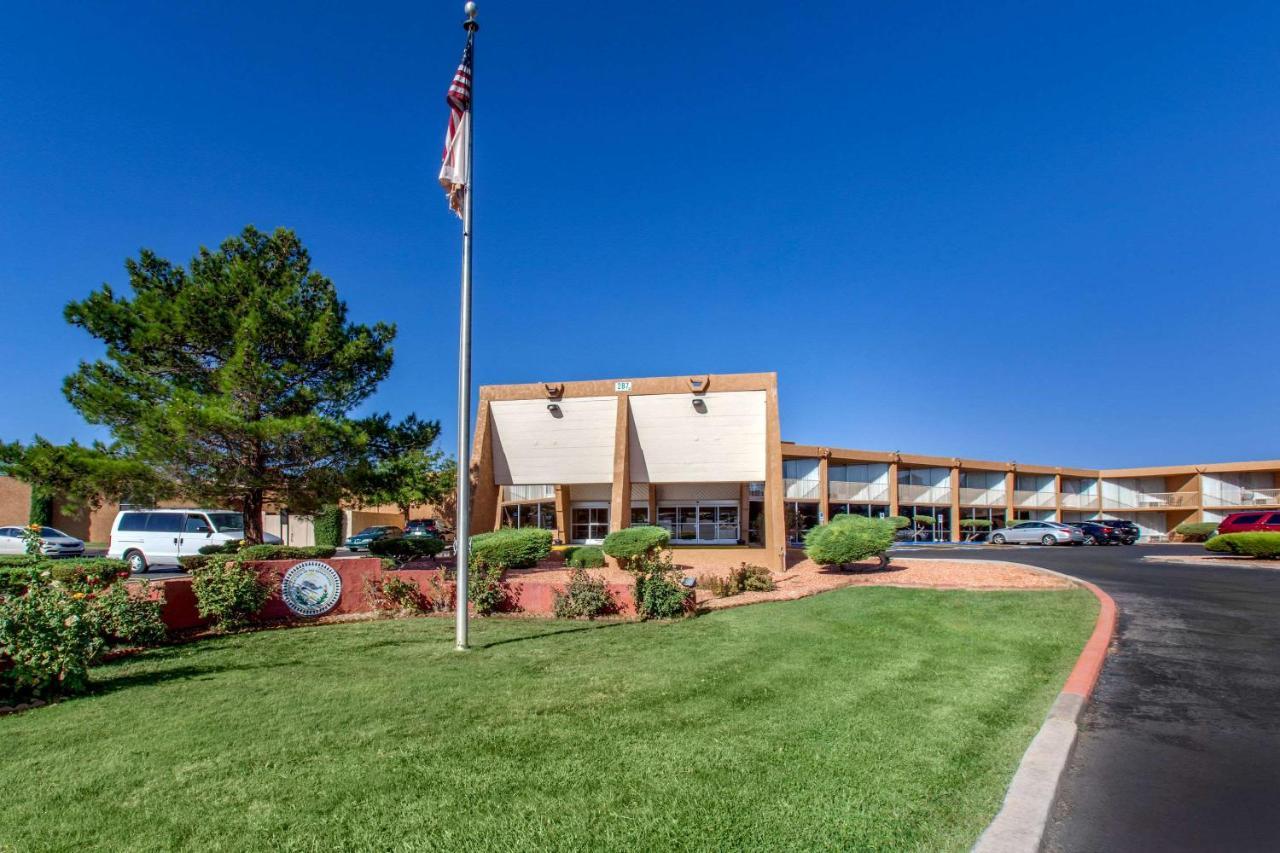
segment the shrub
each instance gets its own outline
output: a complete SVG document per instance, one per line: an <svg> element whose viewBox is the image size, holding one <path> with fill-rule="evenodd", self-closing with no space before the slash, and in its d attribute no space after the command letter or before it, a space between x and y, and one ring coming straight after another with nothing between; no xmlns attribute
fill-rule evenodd
<svg viewBox="0 0 1280 853"><path fill-rule="evenodd" d="M1176 526L1174 531L1188 541L1195 542L1202 542L1215 535L1218 524L1214 522L1185 522Z"/></svg>
<svg viewBox="0 0 1280 853"><path fill-rule="evenodd" d="M846 516L811 529L805 536L805 552L808 557L820 565L844 565L876 556L880 556L882 566L886 563L885 553L893 543L895 528L889 520L857 516Z"/></svg>
<svg viewBox="0 0 1280 853"><path fill-rule="evenodd" d="M8 595L22 595L30 585L38 580L41 570L33 567L7 566L0 566L0 597Z"/></svg>
<svg viewBox="0 0 1280 853"><path fill-rule="evenodd" d="M51 561L49 559L40 555L18 554L12 554L8 555L0 555L0 568L29 568L39 566Z"/></svg>
<svg viewBox="0 0 1280 853"><path fill-rule="evenodd" d="M365 597L375 609L384 612L419 613L430 609L430 604L417 585L396 576L392 575L378 578L366 577L364 585Z"/></svg>
<svg viewBox="0 0 1280 853"><path fill-rule="evenodd" d="M988 519L966 518L959 519L959 526L964 529L977 530L988 530L992 528L992 522Z"/></svg>
<svg viewBox="0 0 1280 853"><path fill-rule="evenodd" d="M776 589L776 585L768 569L743 562L738 568L733 570L726 577L712 577L705 580L705 585L715 594L722 597L729 597L748 591L770 591ZM833 517L833 522L842 516Z"/></svg>
<svg viewBox="0 0 1280 853"><path fill-rule="evenodd" d="M536 528L504 529L471 537L470 544L470 564L474 566L481 564L504 571L514 569L533 567L551 552L552 531Z"/></svg>
<svg viewBox="0 0 1280 853"><path fill-rule="evenodd" d="M581 569L594 568L600 568L606 565L605 555L601 548L594 546L579 546L566 550L565 561L569 567Z"/></svg>
<svg viewBox="0 0 1280 853"><path fill-rule="evenodd" d="M87 687L89 663L101 649L103 644L96 616L86 595L53 583L33 583L22 595L0 598L0 684L10 699L81 692Z"/></svg>
<svg viewBox="0 0 1280 853"><path fill-rule="evenodd" d="M643 620L653 619L674 618L684 615L693 591L679 584L679 574L672 563L671 557L669 553L658 556L641 557L631 563L631 569L637 576L635 597L638 616Z"/></svg>
<svg viewBox="0 0 1280 853"><path fill-rule="evenodd" d="M882 520L884 520L892 524L894 530L900 530L908 527L911 523L911 519L903 516L888 516Z"/></svg>
<svg viewBox="0 0 1280 853"><path fill-rule="evenodd" d="M213 559L213 555L189 555L179 557L179 564L182 569L188 573L192 573L198 570L207 564Z"/></svg>
<svg viewBox="0 0 1280 853"><path fill-rule="evenodd" d="M1252 532L1231 533L1214 536L1205 543L1205 548L1211 551L1265 559L1280 559L1280 533L1260 531Z"/></svg>
<svg viewBox="0 0 1280 853"><path fill-rule="evenodd" d="M137 645L153 645L163 642L168 634L162 616L164 603L163 590L158 598L153 598L150 585L146 580L139 584L117 583L111 586L107 592L95 599L103 638L109 642Z"/></svg>
<svg viewBox="0 0 1280 853"><path fill-rule="evenodd" d="M212 544L204 546L198 549L199 555L234 554L238 552L243 544L241 540L233 540L224 543Z"/></svg>
<svg viewBox="0 0 1280 853"><path fill-rule="evenodd" d="M313 525L314 539L316 546L337 548L342 542L343 512L338 506L331 505L322 508L313 518Z"/></svg>
<svg viewBox="0 0 1280 853"><path fill-rule="evenodd" d="M34 485L31 489L28 525L47 526L52 524L53 518L53 496L43 488Z"/></svg>
<svg viewBox="0 0 1280 853"><path fill-rule="evenodd" d="M444 542L439 537L419 537L375 540L369 544L370 554L389 557L398 565L426 558L433 558L444 549Z"/></svg>
<svg viewBox="0 0 1280 853"><path fill-rule="evenodd" d="M128 564L120 560L88 557L81 558L50 560L45 565L53 579L66 585L74 591L87 592L100 592L120 578L127 578L130 574Z"/></svg>
<svg viewBox="0 0 1280 853"><path fill-rule="evenodd" d="M312 559L325 559L333 556L336 548L319 546L304 547L266 544L258 544L240 548L236 553L236 559L241 562L295 559L299 560Z"/></svg>
<svg viewBox="0 0 1280 853"><path fill-rule="evenodd" d="M639 565L650 563L657 557L658 552L669 547L670 533L663 527L647 525L639 525L612 532L607 535L603 544L603 552L617 560L623 569L637 572Z"/></svg>
<svg viewBox="0 0 1280 853"><path fill-rule="evenodd" d="M912 515L911 519L916 525L925 526L934 526L937 522L937 518L932 515L922 514Z"/></svg>
<svg viewBox="0 0 1280 853"><path fill-rule="evenodd" d="M567 588L563 593L556 591L554 598L554 613L557 618L567 619L580 618L594 619L599 616L616 612L616 605L604 579L591 575L582 568L575 568L571 573ZM603 552L599 556L603 562Z"/></svg>
<svg viewBox="0 0 1280 853"><path fill-rule="evenodd" d="M509 587L503 579L503 568L484 562L476 562L468 570L468 597L478 615L488 615L502 609L509 599Z"/></svg>
<svg viewBox="0 0 1280 853"><path fill-rule="evenodd" d="M195 596L199 615L212 620L219 630L231 630L245 626L251 617L262 609L269 595L269 586L260 580L257 570L234 561L212 561L192 573L192 589Z"/></svg>

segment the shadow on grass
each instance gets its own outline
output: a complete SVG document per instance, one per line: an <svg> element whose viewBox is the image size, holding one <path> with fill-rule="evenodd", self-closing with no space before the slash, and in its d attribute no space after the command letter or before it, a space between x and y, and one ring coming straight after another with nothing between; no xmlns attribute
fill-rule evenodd
<svg viewBox="0 0 1280 853"><path fill-rule="evenodd" d="M560 635L591 631L597 631L637 624L631 621L611 621L613 622L588 623L573 627L566 627L518 637L513 637L490 642L473 644L473 648L484 649L515 643L541 639Z"/></svg>
<svg viewBox="0 0 1280 853"><path fill-rule="evenodd" d="M142 686L159 684L171 681L207 680L223 673L261 669L274 669L282 666L283 661L274 661L264 664L218 664L188 665L169 667L142 672L119 675L105 680L93 680L88 695L100 696L126 689Z"/></svg>

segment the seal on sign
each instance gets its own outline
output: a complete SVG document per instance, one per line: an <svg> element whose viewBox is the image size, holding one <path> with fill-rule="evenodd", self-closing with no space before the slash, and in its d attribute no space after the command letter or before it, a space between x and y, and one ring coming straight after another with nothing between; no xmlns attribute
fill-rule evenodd
<svg viewBox="0 0 1280 853"><path fill-rule="evenodd" d="M294 613L300 616L313 617L325 614L337 605L341 592L342 584L340 576L334 568L328 564L317 560L310 560L296 564L287 571L282 581L281 596L287 607Z"/></svg>

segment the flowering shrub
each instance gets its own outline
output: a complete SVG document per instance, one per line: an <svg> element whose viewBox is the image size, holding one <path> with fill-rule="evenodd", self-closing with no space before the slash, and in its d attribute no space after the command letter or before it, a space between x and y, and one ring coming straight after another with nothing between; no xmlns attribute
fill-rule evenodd
<svg viewBox="0 0 1280 853"><path fill-rule="evenodd" d="M96 605L100 627L104 640L117 644L152 645L163 642L167 636L167 630L162 617L164 602L163 590L158 597L153 596L149 582L143 581L139 584L113 583L104 594L97 597Z"/></svg>
<svg viewBox="0 0 1280 853"><path fill-rule="evenodd" d="M37 555L41 554L43 542L41 536L41 525L32 523L22 528L22 536L25 552L29 555Z"/></svg>
<svg viewBox="0 0 1280 853"><path fill-rule="evenodd" d="M129 565L123 561L110 559L89 557L51 560L41 566L51 572L52 580L60 581L73 591L100 593L117 580L130 577Z"/></svg>
<svg viewBox="0 0 1280 853"><path fill-rule="evenodd" d="M742 562L738 568L733 570L726 577L710 577L705 582L706 586L718 596L728 597L749 591L770 591L777 588L769 569Z"/></svg>
<svg viewBox="0 0 1280 853"><path fill-rule="evenodd" d="M381 612L420 613L431 609L431 603L416 584L393 575L387 575L380 578L366 577L364 584L364 594L370 605Z"/></svg>
<svg viewBox="0 0 1280 853"><path fill-rule="evenodd" d="M636 559L631 564L631 571L637 575L635 599L638 615L642 620L678 617L684 615L692 591L679 584L679 575L672 563L669 552L662 555Z"/></svg>
<svg viewBox="0 0 1280 853"><path fill-rule="evenodd" d="M565 591L555 593L554 612L557 618L571 619L583 617L590 619L617 611L616 604L608 590L605 580L592 575L581 568L575 568L571 573L569 583Z"/></svg>
<svg viewBox="0 0 1280 853"><path fill-rule="evenodd" d="M488 615L501 609L509 598L509 587L503 579L503 569L478 560L473 562L468 574L468 596L478 615Z"/></svg>
<svg viewBox="0 0 1280 853"><path fill-rule="evenodd" d="M104 646L96 613L87 593L71 591L59 582L33 583L22 595L0 597L0 695L7 693L13 699L54 694L69 694L82 691L87 687L89 663Z"/></svg>
<svg viewBox="0 0 1280 853"><path fill-rule="evenodd" d="M195 570L192 574L192 589L196 599L198 613L202 617L211 619L219 630L233 630L245 626L253 615L262 609L269 595L269 587L259 579L258 571L231 560L215 560Z"/></svg>

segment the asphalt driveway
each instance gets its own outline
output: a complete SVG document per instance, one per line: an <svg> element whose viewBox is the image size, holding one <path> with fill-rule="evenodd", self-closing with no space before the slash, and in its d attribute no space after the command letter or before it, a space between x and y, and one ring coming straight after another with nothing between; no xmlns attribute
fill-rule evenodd
<svg viewBox="0 0 1280 853"><path fill-rule="evenodd" d="M1198 546L1126 547L1006 547L927 548L929 556L1014 560L1062 571L1093 582L1113 596L1121 611L1117 640L1081 722L1081 733L1057 802L1044 847L1051 851L1280 851L1280 693L1280 570L1147 562L1141 557L1178 553L1204 553Z"/></svg>

